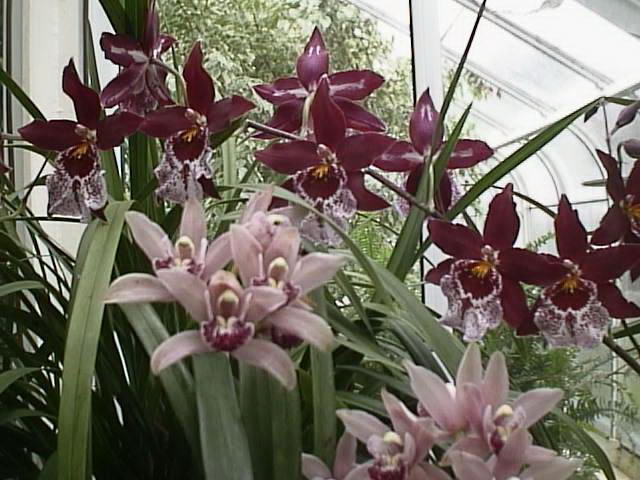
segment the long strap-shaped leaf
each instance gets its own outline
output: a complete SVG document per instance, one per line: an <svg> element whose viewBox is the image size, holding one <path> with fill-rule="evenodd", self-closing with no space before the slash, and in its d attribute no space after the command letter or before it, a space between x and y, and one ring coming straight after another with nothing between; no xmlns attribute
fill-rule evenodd
<svg viewBox="0 0 640 480"><path fill-rule="evenodd" d="M5 372L0 373L0 395L5 390L12 384L24 376L40 369L36 368L14 368L16 369L9 370Z"/></svg>
<svg viewBox="0 0 640 480"><path fill-rule="evenodd" d="M11 77L6 71L0 68L0 81L11 93L29 113L34 119L46 120L44 115L30 98L24 91Z"/></svg>
<svg viewBox="0 0 640 480"><path fill-rule="evenodd" d="M104 309L103 297L108 285L124 221L124 216L132 202L117 202L109 206L106 210L107 223L101 223L88 232L92 237L88 247L86 259L76 275L77 283L74 300L71 310L64 357L63 384L58 423L58 480L85 480L90 476L88 470L88 457L90 450L91 406L91 384L95 363Z"/></svg>

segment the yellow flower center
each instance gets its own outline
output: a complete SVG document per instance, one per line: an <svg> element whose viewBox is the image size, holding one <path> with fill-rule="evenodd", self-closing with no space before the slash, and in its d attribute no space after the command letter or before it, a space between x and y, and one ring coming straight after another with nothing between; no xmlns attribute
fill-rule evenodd
<svg viewBox="0 0 640 480"><path fill-rule="evenodd" d="M181 139L188 143L192 142L195 139L199 132L199 130L197 127L193 127L185 131L180 135Z"/></svg>
<svg viewBox="0 0 640 480"><path fill-rule="evenodd" d="M623 208L626 214L629 218L633 220L637 220L640 219L640 204L633 204L631 205L627 205Z"/></svg>
<svg viewBox="0 0 640 480"><path fill-rule="evenodd" d="M561 286L561 290L568 293L573 294L578 287L579 283L579 279L577 275L573 274L568 274L563 280Z"/></svg>
<svg viewBox="0 0 640 480"><path fill-rule="evenodd" d="M328 179L330 166L328 164L322 163L311 167L311 175L314 179L319 180L324 180Z"/></svg>
<svg viewBox="0 0 640 480"><path fill-rule="evenodd" d="M488 275L492 268L493 264L487 260L480 260L471 268L471 272L475 277L483 279Z"/></svg>
<svg viewBox="0 0 640 480"><path fill-rule="evenodd" d="M77 159L87 154L88 150L89 150L90 146L88 142L84 142L79 144L74 147L70 155Z"/></svg>

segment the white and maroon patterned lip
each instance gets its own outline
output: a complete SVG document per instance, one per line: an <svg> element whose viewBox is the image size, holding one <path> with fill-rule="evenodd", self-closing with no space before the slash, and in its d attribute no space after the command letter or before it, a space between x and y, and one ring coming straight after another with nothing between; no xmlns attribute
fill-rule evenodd
<svg viewBox="0 0 640 480"><path fill-rule="evenodd" d="M374 460L373 464L369 467L367 471L371 480L405 480L407 477L407 467L404 461L398 454L394 456L384 456Z"/></svg>
<svg viewBox="0 0 640 480"><path fill-rule="evenodd" d="M230 352L246 344L253 336L255 331L255 327L252 323L244 321L235 317L225 319L219 318L201 324L200 330L203 340L213 349L217 351Z"/></svg>

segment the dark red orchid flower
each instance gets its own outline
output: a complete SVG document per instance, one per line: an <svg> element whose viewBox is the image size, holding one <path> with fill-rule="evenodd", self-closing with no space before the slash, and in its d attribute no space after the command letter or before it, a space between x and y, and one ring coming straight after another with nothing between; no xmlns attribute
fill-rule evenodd
<svg viewBox="0 0 640 480"><path fill-rule="evenodd" d="M177 203L184 203L190 196L200 199L205 195L216 196L211 170L208 164L212 151L209 141L210 135L228 128L232 120L243 115L255 107L253 103L239 96L234 96L216 101L213 80L202 66L203 56L200 43L195 43L184 65L183 74L186 84L187 106L168 106L150 113L140 127L141 131L156 138L166 139L164 145L165 149L162 161L154 171L159 183L156 193L158 197Z"/></svg>
<svg viewBox="0 0 640 480"><path fill-rule="evenodd" d="M625 184L619 167L615 159L604 152L598 150L597 154L607 173L607 181L606 185L607 191L613 202L611 206L603 218L598 229L594 233L591 240L592 245L609 245L623 239L627 243L640 243L640 162L636 162ZM640 265L631 270L632 281L640 277Z"/></svg>
<svg viewBox="0 0 640 480"><path fill-rule="evenodd" d="M640 245L621 245L593 250L589 248L586 230L580 221L576 211L572 207L567 198L563 194L555 221L556 243L559 255L555 262L564 269L563 274L552 284L543 289L533 309L533 315L527 324L522 325L522 333L533 333L538 329L552 346L575 346L590 348L599 345L612 317L625 318L640 316L640 308L625 299L613 282L633 266L640 254Z"/></svg>
<svg viewBox="0 0 640 480"><path fill-rule="evenodd" d="M427 89L420 97L410 119L409 133L411 142L399 141L377 159L374 165L384 170L402 172L409 171L405 186L406 192L416 195L420 179L423 173L425 162L429 158L432 147L436 154L444 143L444 134L442 128L434 140L434 135L438 124L439 114ZM491 157L494 152L485 142L479 140L459 139L447 164L447 170L471 167ZM446 172L442 177L439 187L439 198L436 202L439 211L445 212L451 205L453 193L452 180Z"/></svg>
<svg viewBox="0 0 640 480"><path fill-rule="evenodd" d="M376 157L392 145L395 140L380 133L370 132L347 136L347 130L345 116L330 94L329 80L325 75L319 82L310 110L314 131L314 139L276 143L256 153L257 159L277 172L293 176L284 186L292 189L305 200L320 209L336 217L346 217L352 215L356 210L373 211L385 208L389 205L384 199L366 189L363 169L370 166Z"/></svg>
<svg viewBox="0 0 640 480"><path fill-rule="evenodd" d="M274 105L276 109L274 114L267 124L272 127L289 132L296 132L302 127L305 103L313 100L313 95L323 75L327 75L329 70L329 55L320 32L316 26L303 52L298 58L296 66L297 77L280 78L273 83L257 85L253 88L259 96ZM329 91L332 100L344 113L347 128L362 131L385 131L385 125L376 117L356 102L364 99L384 83L383 77L369 70L351 70L328 75ZM260 134L260 138L270 138L270 135Z"/></svg>
<svg viewBox="0 0 640 480"><path fill-rule="evenodd" d="M107 59L122 67L120 73L101 91L100 100L106 108L117 106L122 110L131 112L142 116L160 106L172 104L170 93L166 85L167 70L160 64L160 56L168 50L175 41L173 37L159 33L159 19L154 0L149 7L143 37L141 41L127 35L119 34L103 33L100 40L100 45Z"/></svg>
<svg viewBox="0 0 640 480"><path fill-rule="evenodd" d="M430 220L428 226L430 237L438 247L453 258L446 260L427 273L425 280L431 283L439 284L448 301L448 309L441 319L444 324L463 331L465 341L475 341L481 339L489 329L496 328L502 320L515 329L530 316L521 282L538 285L546 285L556 280L562 273L561 268L549 262L546 256L522 249L513 247L519 232L520 222L516 212L511 183L501 193L495 196L490 205L482 235L465 226L435 219Z"/></svg>
<svg viewBox="0 0 640 480"><path fill-rule="evenodd" d="M19 133L27 141L40 148L59 152L55 160L55 171L45 179L49 195L48 211L50 215L55 214L81 217L86 220L92 215L102 217L102 213L107 201L107 192L102 170L99 165L98 151L111 149L123 142L124 138L137 130L142 118L127 112L122 112L101 118L102 112L98 94L81 83L72 59L63 71L63 90L73 101L77 120L52 120L48 121L36 120L19 129Z"/></svg>

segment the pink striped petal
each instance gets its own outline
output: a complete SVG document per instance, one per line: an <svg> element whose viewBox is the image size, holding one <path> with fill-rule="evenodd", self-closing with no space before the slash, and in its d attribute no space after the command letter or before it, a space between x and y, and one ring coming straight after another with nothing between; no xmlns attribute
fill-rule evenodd
<svg viewBox="0 0 640 480"><path fill-rule="evenodd" d="M356 456L357 442L355 437L345 431L339 440L337 446L333 469L336 480L342 479L356 466Z"/></svg>
<svg viewBox="0 0 640 480"><path fill-rule="evenodd" d="M390 430L388 426L372 415L363 411L358 410L340 409L336 413L344 425L347 431L365 444L373 436L382 436Z"/></svg>
<svg viewBox="0 0 640 480"><path fill-rule="evenodd" d="M180 226L180 236L186 236L192 240L196 248L197 253L199 251L202 240L206 238L206 233L207 229L204 211L200 202L196 199L192 197L188 199L183 208L182 216Z"/></svg>
<svg viewBox="0 0 640 480"><path fill-rule="evenodd" d="M467 348L459 365L456 377L456 388L459 388L466 383L470 383L479 385L482 380L483 371L480 350L477 343L471 343Z"/></svg>
<svg viewBox="0 0 640 480"><path fill-rule="evenodd" d="M296 374L294 365L286 351L271 342L254 338L241 347L231 352L231 355L238 360L266 371L279 381L286 389L290 390L294 388L296 384Z"/></svg>
<svg viewBox="0 0 640 480"><path fill-rule="evenodd" d="M266 212L269 208L273 199L273 192L274 188L273 185L269 185L265 190L254 193L249 199L240 217L239 223L245 223L250 220L254 213L261 212Z"/></svg>
<svg viewBox="0 0 640 480"><path fill-rule="evenodd" d="M264 277L263 264L263 251L260 244L247 228L241 225L232 225L230 229L230 240L232 256L243 284L246 288L251 285L253 279L261 279Z"/></svg>
<svg viewBox="0 0 640 480"><path fill-rule="evenodd" d="M247 320L253 323L258 323L287 303L287 296L281 289L265 286L256 286L250 287L245 290L249 304L246 311L246 316Z"/></svg>
<svg viewBox="0 0 640 480"><path fill-rule="evenodd" d="M291 281L292 284L298 286L301 290L300 294L301 296L330 281L336 273L346 262L347 258L343 256L318 252L314 252L306 255L299 260L295 270L292 274Z"/></svg>
<svg viewBox="0 0 640 480"><path fill-rule="evenodd" d="M555 407L562 398L564 394L562 390L554 388L538 388L522 394L514 401L513 408L515 411L518 407L522 407L526 413L526 420L523 426L524 429L527 429L543 417Z"/></svg>
<svg viewBox="0 0 640 480"><path fill-rule="evenodd" d="M494 478L493 474L489 468L481 458L464 452L457 451L450 454L451 461L456 478L467 480L493 480Z"/></svg>
<svg viewBox="0 0 640 480"><path fill-rule="evenodd" d="M210 347L203 341L200 332L196 330L190 330L181 332L168 338L155 349L151 358L151 370L156 375L166 368L190 355L199 354L212 351Z"/></svg>
<svg viewBox="0 0 640 480"><path fill-rule="evenodd" d="M137 303L170 302L175 300L159 279L152 275L140 273L130 273L117 278L110 286L105 294L104 303L111 304L116 303L120 304Z"/></svg>
<svg viewBox="0 0 640 480"><path fill-rule="evenodd" d="M205 261L204 270L201 277L207 280L216 272L224 268L231 260L232 255L231 252L230 233L226 232L222 234L208 246Z"/></svg>
<svg viewBox="0 0 640 480"><path fill-rule="evenodd" d="M283 307L268 316L269 323L285 333L295 336L323 351L329 351L333 342L333 335L330 327L322 317L303 309L291 307Z"/></svg>
<svg viewBox="0 0 640 480"><path fill-rule="evenodd" d="M506 403L509 389L509 379L505 357L501 352L494 352L491 356L485 372L482 388L483 396L484 400L495 409Z"/></svg>
<svg viewBox="0 0 640 480"><path fill-rule="evenodd" d="M312 455L303 453L301 461L302 474L307 480L332 479L332 473L320 459Z"/></svg>
<svg viewBox="0 0 640 480"><path fill-rule="evenodd" d="M140 212L130 211L125 214L125 218L133 237L134 241L151 261L155 259L165 259L174 255L174 248L167 235L158 224L154 223L150 219Z"/></svg>
<svg viewBox="0 0 640 480"><path fill-rule="evenodd" d="M167 289L192 317L197 322L203 322L210 320L210 307L208 303L207 287L205 283L197 277L187 271L176 269L165 269L157 271L157 275Z"/></svg>

